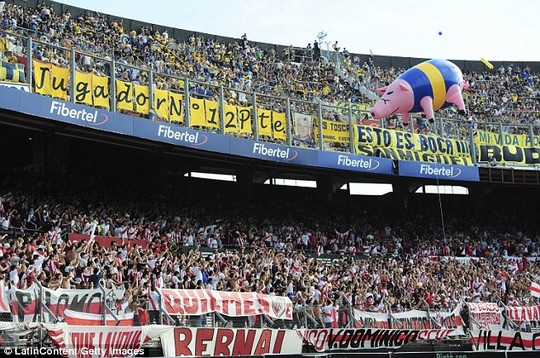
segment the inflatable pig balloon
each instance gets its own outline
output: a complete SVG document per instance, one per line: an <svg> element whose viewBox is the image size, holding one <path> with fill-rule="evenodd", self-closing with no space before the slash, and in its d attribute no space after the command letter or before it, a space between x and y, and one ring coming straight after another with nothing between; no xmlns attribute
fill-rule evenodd
<svg viewBox="0 0 540 358"><path fill-rule="evenodd" d="M423 112L432 123L434 119L434 111L455 104L458 108L460 113L465 115L465 107L462 95L462 88L468 88L468 83L464 83L462 72L456 65L449 61L440 59L433 59L419 64L409 69L396 79L388 86L377 89L376 92L383 95L371 109L372 116L376 119L385 118L397 113L401 114L405 126L409 121L409 113Z"/></svg>

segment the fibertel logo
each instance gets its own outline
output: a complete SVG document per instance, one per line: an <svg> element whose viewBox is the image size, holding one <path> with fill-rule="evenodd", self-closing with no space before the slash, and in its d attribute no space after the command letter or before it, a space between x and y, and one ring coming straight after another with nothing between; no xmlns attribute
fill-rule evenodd
<svg viewBox="0 0 540 358"><path fill-rule="evenodd" d="M289 148L285 149L275 148L269 148L262 143L253 143L253 149L251 153L261 155L267 157L271 157L281 159L288 161L292 161L298 156L298 152Z"/></svg>
<svg viewBox="0 0 540 358"><path fill-rule="evenodd" d="M369 171L375 170L380 166L380 162L378 160L370 158L371 159L362 159L364 158L357 159L353 159L346 155L339 155L338 158L337 164L341 166L348 167L352 167L365 169Z"/></svg>
<svg viewBox="0 0 540 358"><path fill-rule="evenodd" d="M445 166L437 167L433 167L429 164L422 164L420 167L420 174L428 175L432 175L442 177L454 178L458 177L461 173L461 169L458 168L453 166L449 167L443 167Z"/></svg>
<svg viewBox="0 0 540 358"><path fill-rule="evenodd" d="M199 146L203 145L208 142L208 137L204 134L197 132L190 132L185 129L180 130L176 130L166 125L159 125L158 130L158 137L162 137L170 139L177 141L191 144L195 146Z"/></svg>
<svg viewBox="0 0 540 358"><path fill-rule="evenodd" d="M81 109L70 108L66 103L57 101L52 101L49 113L68 118L73 119L79 120L94 126L99 126L105 124L109 120L109 116L103 113L99 113L97 110L91 111L87 111L85 108Z"/></svg>

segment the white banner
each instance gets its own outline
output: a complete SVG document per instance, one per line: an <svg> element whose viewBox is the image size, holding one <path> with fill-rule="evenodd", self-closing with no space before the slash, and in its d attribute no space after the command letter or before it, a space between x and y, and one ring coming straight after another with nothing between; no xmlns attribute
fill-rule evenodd
<svg viewBox="0 0 540 358"><path fill-rule="evenodd" d="M421 340L436 340L448 338L450 336L455 335L454 330L432 330L424 329L422 330L378 329L363 328L357 329L344 328L346 329L321 329L299 330L299 334L318 352L323 352L335 350L384 349L398 349L408 343L412 343Z"/></svg>
<svg viewBox="0 0 540 358"><path fill-rule="evenodd" d="M300 354L302 350L302 340L296 330L272 329L243 329L221 328L195 328L177 327L162 335L163 356L168 357L191 356L259 356L266 354Z"/></svg>
<svg viewBox="0 0 540 358"><path fill-rule="evenodd" d="M265 314L273 319L281 319L292 320L292 302L288 297L278 296L273 296L251 292L231 292L208 290L161 289L159 291L162 297L162 307L170 316L179 315L200 315L213 312L217 312L224 315L234 317L244 317Z"/></svg>
<svg viewBox="0 0 540 358"><path fill-rule="evenodd" d="M508 317L509 319L517 322L532 321L540 321L540 305L528 307L522 306L507 306Z"/></svg>
<svg viewBox="0 0 540 358"><path fill-rule="evenodd" d="M469 312L471 319L470 321L471 329L493 329L498 330L502 329L503 321L499 306L495 303L480 302L482 303L467 303L469 308Z"/></svg>
<svg viewBox="0 0 540 358"><path fill-rule="evenodd" d="M471 343L474 351L480 351L499 350L510 351L514 350L518 351L529 350L540 350L540 333L531 333L516 331L492 330L473 330L471 333Z"/></svg>
<svg viewBox="0 0 540 358"><path fill-rule="evenodd" d="M43 287L42 296L42 300L46 307L61 321L64 317L64 310L69 309L74 311L98 314L103 313L102 301L107 299L109 306L115 307L117 299L121 299L125 293L125 289L105 290L105 294L99 289L63 289L51 290ZM11 290L12 296L11 306L13 315L15 320L27 322L37 322L40 314L38 300L40 296L39 288L37 285L33 285L26 290L14 289ZM44 323L53 322L54 317L46 310L44 310Z"/></svg>
<svg viewBox="0 0 540 358"><path fill-rule="evenodd" d="M62 354L70 358L101 358L105 357L112 358L128 357L138 355L143 353L141 346L145 342L166 332L174 328L170 326L155 325L136 327L72 326L65 324L60 324L54 325L44 324L52 341Z"/></svg>
<svg viewBox="0 0 540 358"><path fill-rule="evenodd" d="M463 335L463 323L457 307L453 312L430 312L417 310L413 310L405 312L391 314L394 329L453 329L459 335ZM380 328L389 329L389 315L386 313L377 313L362 311L354 309L355 327L360 328Z"/></svg>

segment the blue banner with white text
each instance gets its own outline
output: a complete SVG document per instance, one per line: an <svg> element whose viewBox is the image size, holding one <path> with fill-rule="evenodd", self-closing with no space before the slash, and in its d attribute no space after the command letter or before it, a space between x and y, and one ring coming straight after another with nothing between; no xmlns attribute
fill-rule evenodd
<svg viewBox="0 0 540 358"><path fill-rule="evenodd" d="M474 166L449 165L445 164L424 162L407 161L399 161L398 163L400 176L406 176L433 179L446 180L469 181L479 181L479 174L478 167Z"/></svg>
<svg viewBox="0 0 540 358"><path fill-rule="evenodd" d="M393 160L386 158L372 157L356 155L345 153L318 151L318 165L322 167L370 173L393 175Z"/></svg>

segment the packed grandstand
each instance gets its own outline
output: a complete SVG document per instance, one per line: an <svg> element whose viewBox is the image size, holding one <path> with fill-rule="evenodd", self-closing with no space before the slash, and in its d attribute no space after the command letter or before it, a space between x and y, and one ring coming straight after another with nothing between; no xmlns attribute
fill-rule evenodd
<svg viewBox="0 0 540 358"><path fill-rule="evenodd" d="M95 356L135 356L146 341L161 336L161 355L252 355L373 349L398 349L407 344L448 338L447 352L470 340L475 350L535 349L535 338L540 326L540 284L538 211L535 188L515 189L494 198L412 198L403 202L401 197L355 198L338 191L330 201L308 190L255 185L247 189L234 184L182 178L176 185L150 187L146 179L157 180L138 163L132 175L111 173L111 168L131 169L127 154L112 159L98 154L66 176L57 165L58 172L14 164L0 170L0 265L1 277L0 315L4 347L53 343L58 348L80 347L91 331L111 334L110 326L142 333L144 339L127 338L118 354L98 350ZM316 45L301 49L252 43L246 36L230 39L195 34L179 36L147 26L124 28L124 20L48 2L7 1L1 16L0 52L2 57L1 80L52 100L49 113L96 122L99 109L159 123L159 132L177 139L172 125L195 128L181 140L205 133L258 141L260 150L274 151L276 158L286 151L263 144L345 153L399 160L420 148L402 151L374 142L358 143L364 133L387 133L395 139L405 132L429 148L430 138L443 137L448 141L420 160L474 167L536 167L540 123L538 72L509 63L492 70L464 70L470 88L463 94L469 111L465 119L453 107L442 112L440 121L430 125L420 116L406 128L398 116L374 121L368 110L375 98L374 89L388 84L407 68L380 67L375 57L362 57L342 51L323 51ZM7 157L25 156L2 146ZM203 326L215 333L199 338ZM48 338L36 338L37 332L48 332ZM246 107L255 118L242 117ZM269 117L269 127L260 124Z"/></svg>

